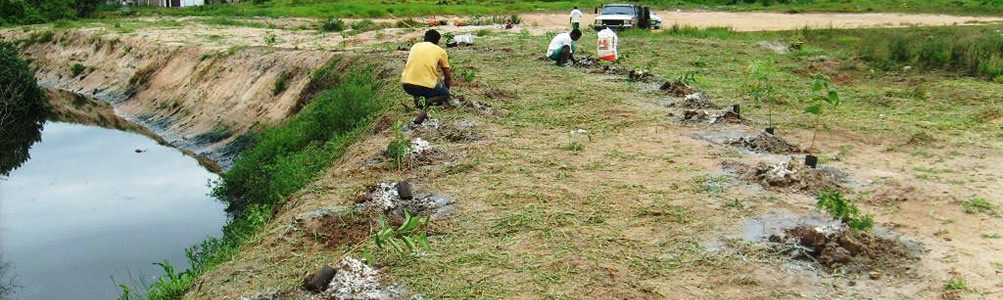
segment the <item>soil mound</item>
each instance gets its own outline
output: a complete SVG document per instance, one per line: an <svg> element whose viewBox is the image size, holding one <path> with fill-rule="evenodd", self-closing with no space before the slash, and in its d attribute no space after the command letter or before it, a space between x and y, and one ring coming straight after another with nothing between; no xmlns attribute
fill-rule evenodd
<svg viewBox="0 0 1003 300"><path fill-rule="evenodd" d="M766 188L774 190L792 192L803 192L814 194L824 190L846 190L842 185L847 175L835 169L829 168L813 168L807 167L800 163L798 159L793 158L789 161L785 161L777 164L769 164L762 162L753 167L736 161L725 161L721 163L725 170L734 172L750 181L757 183Z"/></svg>
<svg viewBox="0 0 1003 300"><path fill-rule="evenodd" d="M684 82L679 80L675 81L668 81L663 84L659 89L666 92L671 95L678 97L685 97L692 94L699 92L696 88L691 87Z"/></svg>
<svg viewBox="0 0 1003 300"><path fill-rule="evenodd" d="M796 146L789 143L781 138L771 134L764 132L754 136L741 137L727 142L726 144L759 153L792 154L802 153L804 151Z"/></svg>
<svg viewBox="0 0 1003 300"><path fill-rule="evenodd" d="M916 260L904 245L897 241L880 237L870 232L853 232L844 226L836 225L821 226L801 225L786 230L784 234L769 237L770 242L777 243L777 249L792 258L816 263L827 271L836 273L891 272L896 273L910 269L907 262Z"/></svg>
<svg viewBox="0 0 1003 300"><path fill-rule="evenodd" d="M685 110L682 114L681 122L692 123L707 123L711 124L726 123L741 123L741 117L730 110L713 112L704 110Z"/></svg>
<svg viewBox="0 0 1003 300"><path fill-rule="evenodd" d="M452 212L454 208L452 200L447 197L424 191L419 189L407 182L388 183L388 182L368 186L353 199L357 206L362 211L381 212L390 215L404 217L404 210L424 216L430 216L434 219L442 218Z"/></svg>
<svg viewBox="0 0 1003 300"><path fill-rule="evenodd" d="M671 104L670 107L676 107L688 109L718 109L721 107L714 103L701 92L697 92L695 93L686 95L683 101Z"/></svg>

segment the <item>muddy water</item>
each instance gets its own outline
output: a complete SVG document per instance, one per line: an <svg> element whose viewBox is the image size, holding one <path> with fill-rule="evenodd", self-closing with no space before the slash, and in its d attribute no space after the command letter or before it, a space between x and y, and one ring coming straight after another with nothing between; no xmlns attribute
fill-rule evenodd
<svg viewBox="0 0 1003 300"><path fill-rule="evenodd" d="M12 299L114 299L118 297L118 283L140 287L162 273L153 263L166 260L181 269L188 267L182 250L210 236L218 236L226 218L222 204L208 196L208 182L217 178L194 159L175 149L164 146L144 135L89 125L55 122L47 122L44 128L41 141L33 145L30 151L31 159L0 182L0 250L17 287Z"/></svg>

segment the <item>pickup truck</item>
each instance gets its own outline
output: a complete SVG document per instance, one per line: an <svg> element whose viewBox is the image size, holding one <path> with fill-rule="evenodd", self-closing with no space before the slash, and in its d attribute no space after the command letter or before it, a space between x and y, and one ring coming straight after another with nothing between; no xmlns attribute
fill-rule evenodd
<svg viewBox="0 0 1003 300"><path fill-rule="evenodd" d="M652 28L656 29L660 28L661 22L661 18L647 7L643 7L631 4L608 4L595 8L595 14L597 15L593 24L593 28L597 30L601 30L605 28L616 30L636 27L645 28ZM647 13L647 18L642 17Z"/></svg>

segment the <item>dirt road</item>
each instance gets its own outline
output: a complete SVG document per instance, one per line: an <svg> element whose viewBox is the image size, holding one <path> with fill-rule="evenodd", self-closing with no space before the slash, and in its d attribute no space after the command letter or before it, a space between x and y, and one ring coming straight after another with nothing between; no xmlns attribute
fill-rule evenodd
<svg viewBox="0 0 1003 300"><path fill-rule="evenodd" d="M699 11L657 11L663 20L663 27L668 27L674 24L701 27L730 27L736 31L772 31L797 29L806 26L813 28L830 28L893 27L916 25L943 25L966 24L1003 21L1003 17L976 17L922 14L870 13L855 14L845 13L828 13L792 14L763 12L721 12ZM568 22L568 16L561 14L548 13L546 14L529 14L521 15L527 24L543 27L566 27ZM583 19L583 23L591 24L595 16L590 11Z"/></svg>

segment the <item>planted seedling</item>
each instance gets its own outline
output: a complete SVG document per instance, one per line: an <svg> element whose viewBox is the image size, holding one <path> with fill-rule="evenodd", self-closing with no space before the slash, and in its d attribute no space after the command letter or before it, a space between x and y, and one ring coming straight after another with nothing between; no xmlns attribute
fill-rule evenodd
<svg viewBox="0 0 1003 300"><path fill-rule="evenodd" d="M402 167L407 156L410 151L410 143L404 136L402 131L403 127L403 122L397 120L393 126L394 138L388 146L387 151L387 155L391 160L392 165L400 168Z"/></svg>
<svg viewBox="0 0 1003 300"><path fill-rule="evenodd" d="M430 248L430 244L428 240L426 230L430 222L430 217L421 217L406 210L403 223L397 228L389 226L385 216L380 215L379 221L380 230L374 237L374 241L377 247L381 249L388 249L403 258L414 254L420 249L426 249Z"/></svg>
<svg viewBox="0 0 1003 300"><path fill-rule="evenodd" d="M776 91L774 87L769 83L774 79L776 73L775 60L771 57L765 61L761 60L751 61L747 70L750 87L750 95L758 108L761 105L766 107L768 118L768 127L765 129L767 133L774 134L775 130L772 121L773 112L772 105L774 101L774 95Z"/></svg>
<svg viewBox="0 0 1003 300"><path fill-rule="evenodd" d="M830 190L822 190L817 197L817 207L825 211L832 216L834 220L838 220L850 228L855 231L865 231L873 227L874 222L871 216L863 213L851 202L843 198L842 194L838 191Z"/></svg>
<svg viewBox="0 0 1003 300"><path fill-rule="evenodd" d="M823 116L823 105L827 104L833 109L838 108L841 103L838 91L832 84L827 76L820 74L813 74L813 84L811 92L811 98L809 104L804 110L804 112L815 116L815 123L813 127L813 134L809 150L815 150L814 146L818 130L821 125L821 121ZM809 154L805 159L805 165L815 168L817 164L817 157Z"/></svg>

